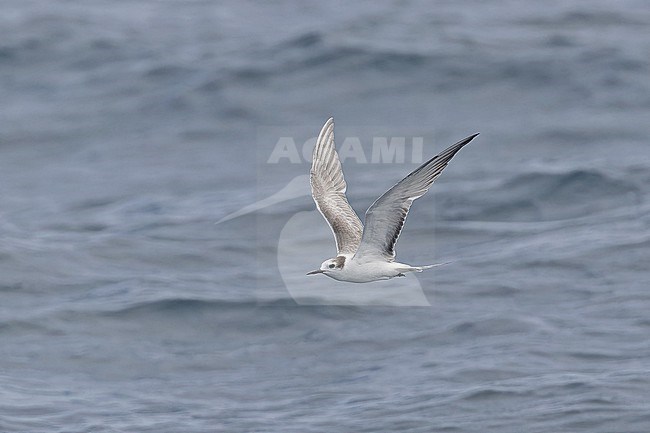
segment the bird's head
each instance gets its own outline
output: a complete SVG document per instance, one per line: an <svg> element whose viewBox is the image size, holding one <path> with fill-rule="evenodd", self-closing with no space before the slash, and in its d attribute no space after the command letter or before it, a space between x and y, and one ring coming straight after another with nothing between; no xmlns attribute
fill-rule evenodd
<svg viewBox="0 0 650 433"><path fill-rule="evenodd" d="M331 274L342 270L345 262L345 256L337 256L337 257L326 260L322 263L319 269L312 271L307 273L307 275L313 275L322 273L326 274Z"/></svg>

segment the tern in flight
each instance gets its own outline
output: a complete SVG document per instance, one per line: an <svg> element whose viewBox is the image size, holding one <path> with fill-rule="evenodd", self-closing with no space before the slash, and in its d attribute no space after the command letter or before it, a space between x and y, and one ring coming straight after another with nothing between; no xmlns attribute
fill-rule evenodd
<svg viewBox="0 0 650 433"><path fill-rule="evenodd" d="M310 178L312 195L318 209L329 225L334 235L337 248L337 256L324 261L318 269L306 275L323 274L340 281L360 283L389 279L400 276L404 276L404 272L421 272L437 265L413 266L395 261L395 246L413 201L424 195L455 154L479 134L474 134L456 143L423 164L379 197L365 212L365 228L346 198L346 184L334 142L334 119L329 118L320 132L314 149Z"/></svg>

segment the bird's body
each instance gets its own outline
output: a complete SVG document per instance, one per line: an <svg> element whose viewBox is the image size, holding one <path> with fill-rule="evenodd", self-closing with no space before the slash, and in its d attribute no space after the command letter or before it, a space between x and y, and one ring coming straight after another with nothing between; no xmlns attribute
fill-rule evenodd
<svg viewBox="0 0 650 433"><path fill-rule="evenodd" d="M335 272L329 272L325 273L332 278L341 281L360 283L381 280L385 280L399 276L403 276L405 272L416 270L409 265L396 262L390 262L382 260L377 260L366 263L360 263L360 261L354 259L353 255L348 254L343 256L337 256L334 260L342 264Z"/></svg>
<svg viewBox="0 0 650 433"><path fill-rule="evenodd" d="M437 265L415 266L396 262L394 248L413 201L426 193L433 182L440 174L454 155L478 134L473 135L458 142L423 164L377 199L366 212L365 228L345 197L346 186L340 162L334 144L334 123L331 117L323 126L314 149L310 177L313 198L318 209L330 226L335 238L338 252L337 256L322 263L320 269L307 273L311 275L321 273L340 281L360 283L389 279L400 276L407 272L419 272Z"/></svg>

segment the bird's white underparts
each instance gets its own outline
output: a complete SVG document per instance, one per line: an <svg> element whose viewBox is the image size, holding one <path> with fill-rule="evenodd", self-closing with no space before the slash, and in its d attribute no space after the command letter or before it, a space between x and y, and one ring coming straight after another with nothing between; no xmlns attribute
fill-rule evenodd
<svg viewBox="0 0 650 433"><path fill-rule="evenodd" d="M366 211L364 226L346 198L346 184L334 141L334 120L330 117L323 127L317 139L313 152L310 180L312 195L318 209L329 225L334 235L337 249L337 256L324 261L318 269L306 275L322 274L340 281L360 283L389 279L403 275L407 272L420 272L438 265L413 266L395 261L395 246L413 201L424 195L457 152L476 137L477 133L457 142L421 165L378 198Z"/></svg>

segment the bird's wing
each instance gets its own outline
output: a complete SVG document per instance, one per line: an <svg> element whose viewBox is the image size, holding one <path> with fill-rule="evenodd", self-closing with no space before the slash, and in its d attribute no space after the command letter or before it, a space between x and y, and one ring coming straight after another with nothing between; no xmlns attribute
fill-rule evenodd
<svg viewBox="0 0 650 433"><path fill-rule="evenodd" d="M363 230L363 226L359 218L348 202L345 194L346 186L339 158L334 145L334 119L330 117L323 127L318 137L313 153L312 165L310 173L310 180L312 195L318 209L329 225L335 237L338 254L354 254L359 247Z"/></svg>
<svg viewBox="0 0 650 433"><path fill-rule="evenodd" d="M360 246L354 258L356 260L365 260L382 259L393 262L395 255L395 246L413 201L426 193L434 181L441 173L448 163L456 153L479 134L474 134L458 142L423 164L391 188L375 201L366 212L364 229Z"/></svg>

